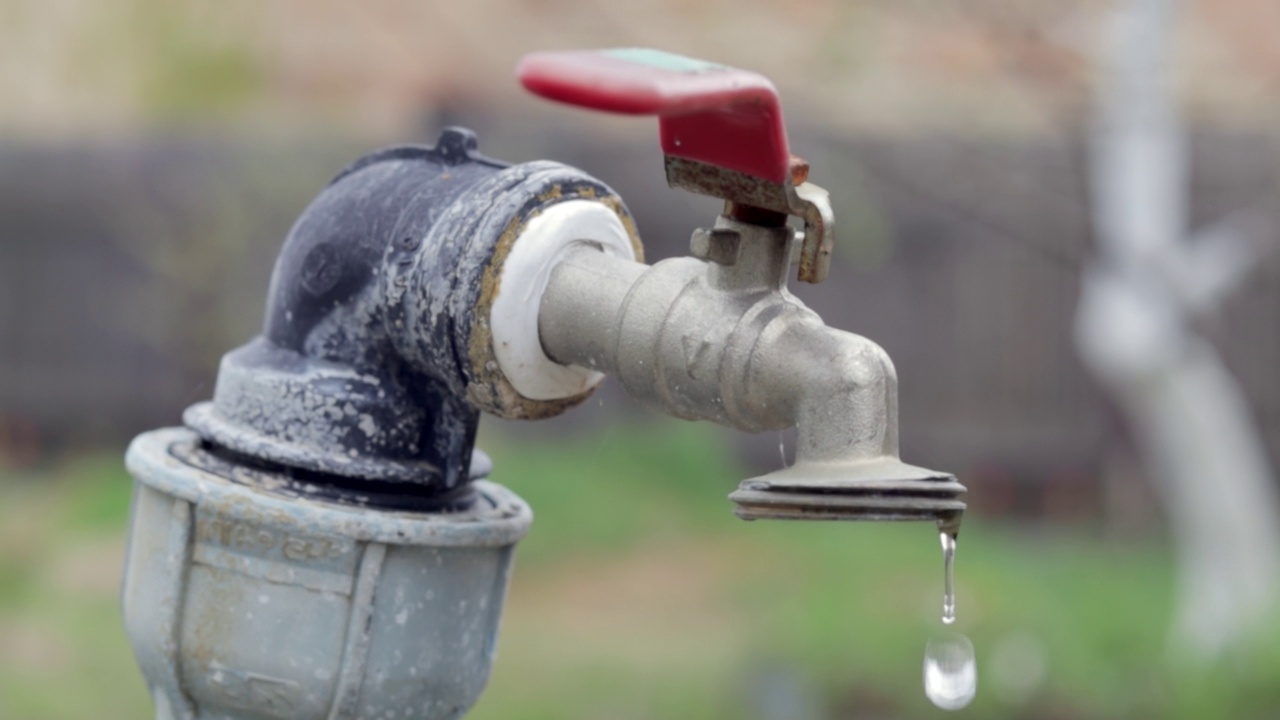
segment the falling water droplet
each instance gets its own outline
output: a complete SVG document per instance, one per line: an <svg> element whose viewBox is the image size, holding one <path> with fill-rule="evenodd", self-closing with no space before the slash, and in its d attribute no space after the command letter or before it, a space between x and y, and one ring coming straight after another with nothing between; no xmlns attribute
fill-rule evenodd
<svg viewBox="0 0 1280 720"><path fill-rule="evenodd" d="M938 707L945 710L958 710L968 705L976 695L977 673L974 647L966 636L950 632L945 632L930 639L926 647L923 669L926 696Z"/></svg>
<svg viewBox="0 0 1280 720"><path fill-rule="evenodd" d="M788 466L785 448L785 435L780 431L778 435L779 441L779 450L783 468L789 467Z"/></svg>
<svg viewBox="0 0 1280 720"><path fill-rule="evenodd" d="M955 533L944 529L940 534L944 563L944 590L942 622L948 625L953 624L956 618L955 613L954 564L957 537Z"/></svg>

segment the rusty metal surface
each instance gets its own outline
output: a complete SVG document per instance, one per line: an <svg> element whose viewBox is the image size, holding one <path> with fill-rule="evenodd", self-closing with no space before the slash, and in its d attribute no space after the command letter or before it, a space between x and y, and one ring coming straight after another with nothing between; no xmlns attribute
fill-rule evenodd
<svg viewBox="0 0 1280 720"><path fill-rule="evenodd" d="M790 206L785 185L768 181L722 167L668 155L664 157L665 170L668 183L671 187L782 213L790 213Z"/></svg>
<svg viewBox="0 0 1280 720"><path fill-rule="evenodd" d="M801 217L805 227L799 255L798 280L817 284L825 279L829 271L834 241L834 216L827 191L807 181L809 166L803 159L793 157L790 176L784 184L772 182L714 165L668 155L664 159L667 180L671 187L723 199L733 205L744 205L776 213ZM734 213L740 219L743 213Z"/></svg>
<svg viewBox="0 0 1280 720"><path fill-rule="evenodd" d="M815 284L824 281L829 273L834 242L834 216L827 191L808 182L789 188L788 198L791 205L791 212L803 218L805 226L803 241L799 255L799 265L798 276L801 281Z"/></svg>

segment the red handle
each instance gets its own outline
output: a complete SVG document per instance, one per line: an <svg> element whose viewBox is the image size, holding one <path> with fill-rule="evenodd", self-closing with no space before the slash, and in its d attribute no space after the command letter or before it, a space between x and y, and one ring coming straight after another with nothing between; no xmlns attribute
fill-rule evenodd
<svg viewBox="0 0 1280 720"><path fill-rule="evenodd" d="M782 184L788 178L790 155L779 101L775 87L759 74L655 50L625 49L531 53L523 58L516 69L521 82L531 92L556 101L602 111L659 117L662 150L669 155L705 163Z"/></svg>

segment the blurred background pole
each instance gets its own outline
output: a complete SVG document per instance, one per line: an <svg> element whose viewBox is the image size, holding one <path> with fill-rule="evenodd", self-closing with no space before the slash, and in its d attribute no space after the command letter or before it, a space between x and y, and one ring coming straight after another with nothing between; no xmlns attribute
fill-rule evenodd
<svg viewBox="0 0 1280 720"><path fill-rule="evenodd" d="M1280 561L1280 527L1274 483L1266 452L1242 391L1209 341L1198 332L1195 322L1213 309L1218 298L1235 286L1256 257L1252 247L1258 233L1226 220L1201 233L1188 233L1188 141L1175 104L1172 72L1176 3L1166 0L1129 0L1116 6L1101 64L1096 123L1092 134L1090 180L1097 245L1094 262L1085 274L1076 328L1079 353L1126 418L1147 473L1166 506L1180 567L1173 631L1174 648L1201 659L1212 658L1247 636L1274 607Z"/></svg>

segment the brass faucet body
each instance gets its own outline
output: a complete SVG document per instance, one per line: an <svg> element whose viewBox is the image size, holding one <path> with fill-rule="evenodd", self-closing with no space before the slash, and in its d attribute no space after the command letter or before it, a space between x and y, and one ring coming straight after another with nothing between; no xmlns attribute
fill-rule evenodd
<svg viewBox="0 0 1280 720"><path fill-rule="evenodd" d="M631 395L678 418L711 421L748 432L797 428L796 462L789 468L744 481L732 497L742 518L931 520L957 526L965 505L957 498L965 491L952 475L904 464L899 460L897 376L887 352L868 338L830 327L786 289L787 279L796 254L797 234L786 225L761 226L722 215L710 229L696 230L691 241L692 257L670 259L651 266L604 253L587 240L565 255L550 276L538 314L539 335L546 355L554 361L616 376Z"/></svg>

